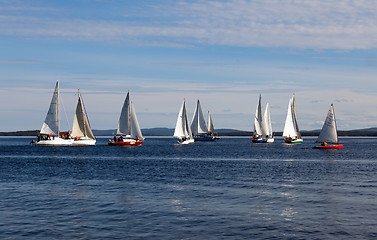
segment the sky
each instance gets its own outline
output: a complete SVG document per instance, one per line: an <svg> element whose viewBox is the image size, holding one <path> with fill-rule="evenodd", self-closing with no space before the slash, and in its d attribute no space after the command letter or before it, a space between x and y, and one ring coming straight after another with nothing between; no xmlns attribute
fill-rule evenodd
<svg viewBox="0 0 377 240"><path fill-rule="evenodd" d="M272 128L276 131L283 131L289 100L295 92L298 123L301 130L321 129L331 103L335 106L338 129L345 130L377 127L377 0L314 1L276 0L263 1L231 0L227 1L199 0L147 0L143 1L123 0L55 0L0 0L0 131L8 131L40 129L47 113L56 81L59 80L61 93L61 129L71 128L79 89L82 94L92 129L113 129L117 127L121 108L128 90L134 104L141 128L167 127L174 128L182 101L186 99L187 111L191 120L197 99L201 102L204 113L211 112L215 128L229 128L252 131L255 111L260 93L264 106L268 102L271 108Z"/></svg>

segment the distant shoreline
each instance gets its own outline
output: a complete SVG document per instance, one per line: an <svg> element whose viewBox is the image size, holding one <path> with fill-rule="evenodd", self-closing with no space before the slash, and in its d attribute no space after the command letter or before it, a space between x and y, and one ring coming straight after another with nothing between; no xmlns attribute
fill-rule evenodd
<svg viewBox="0 0 377 240"><path fill-rule="evenodd" d="M349 130L345 131L343 130L339 130L338 133L339 136L377 136L377 129L371 128L373 129ZM174 132L174 129L164 128L153 128L149 129L142 129L143 136L172 136ZM218 136L252 136L254 132L250 131L245 131L230 129L219 129L216 131ZM36 136L39 134L39 130L26 130L22 131L0 132L0 136ZM93 130L94 136L112 136L116 130ZM301 131L302 136L319 136L319 129L314 131ZM282 136L282 132L274 132L274 136Z"/></svg>

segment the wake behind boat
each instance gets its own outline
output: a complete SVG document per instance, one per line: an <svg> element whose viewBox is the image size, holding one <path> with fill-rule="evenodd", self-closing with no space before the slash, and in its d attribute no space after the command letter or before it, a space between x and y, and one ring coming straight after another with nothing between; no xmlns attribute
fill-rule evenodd
<svg viewBox="0 0 377 240"><path fill-rule="evenodd" d="M135 110L132 102L130 102L129 91L124 103L121 112L118 124L117 133L113 139L109 139L108 145L127 146L137 146L142 145L144 141L139 124L137 119Z"/></svg>
<svg viewBox="0 0 377 240"><path fill-rule="evenodd" d="M333 104L331 104L330 108L323 126L319 136L318 137L316 141L318 143L322 143L322 144L318 146L314 146L314 148L319 149L342 149L343 145L338 143L340 142L339 141L337 131L337 127L334 109Z"/></svg>
<svg viewBox="0 0 377 240"><path fill-rule="evenodd" d="M174 135L177 139L179 144L187 144L194 143L194 138L193 140L191 129L189 125L186 108L185 105L185 99L182 104L181 108L179 112L176 124Z"/></svg>
<svg viewBox="0 0 377 240"><path fill-rule="evenodd" d="M295 102L295 96L293 93L293 96L289 101L286 119L283 134L284 139L285 143L293 144L302 143L303 141L299 129L296 115Z"/></svg>
<svg viewBox="0 0 377 240"><path fill-rule="evenodd" d="M49 109L44 122L41 129L36 142L33 139L32 143L38 145L51 145L55 146L60 145L70 145L73 143L73 139L71 139L69 131L64 134L60 136L59 125L59 83L57 80L56 85L50 105Z"/></svg>
<svg viewBox="0 0 377 240"><path fill-rule="evenodd" d="M96 138L95 138L91 129L83 100L81 95L79 91L78 92L78 101L74 118L71 136L74 140L73 145L95 145L96 141Z"/></svg>

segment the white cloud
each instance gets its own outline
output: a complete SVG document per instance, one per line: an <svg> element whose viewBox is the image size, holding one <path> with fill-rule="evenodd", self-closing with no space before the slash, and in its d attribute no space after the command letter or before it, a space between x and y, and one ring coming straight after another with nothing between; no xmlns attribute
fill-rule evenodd
<svg viewBox="0 0 377 240"><path fill-rule="evenodd" d="M32 16L18 16L12 11L6 11L0 18L0 35L15 35L27 37L62 38L68 40L113 41L122 41L135 44L163 46L189 46L195 44L207 44L233 46L258 47L279 47L321 49L367 49L377 47L377 3L373 0L325 1L285 1L281 0L259 1L231 0L233 1L196 1L164 2L160 5L144 6L141 12L124 10L125 14L132 16L119 20L107 20L106 16L102 18L93 20L78 15L65 18L63 13L58 16L45 16L46 9L41 10L41 16L34 13L39 10L37 5L33 7Z"/></svg>

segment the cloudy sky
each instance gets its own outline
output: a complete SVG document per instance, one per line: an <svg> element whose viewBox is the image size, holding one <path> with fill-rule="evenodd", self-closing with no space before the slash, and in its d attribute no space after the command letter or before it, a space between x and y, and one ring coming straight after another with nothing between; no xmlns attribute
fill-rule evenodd
<svg viewBox="0 0 377 240"><path fill-rule="evenodd" d="M97 0L54 1L50 0L0 0L0 131L40 129L48 110L56 80L60 82L62 102L61 127L66 130L72 123L79 88L82 93L91 124L93 129L107 129L116 128L119 115L126 94L129 89L142 128L163 127L174 128L182 100L186 98L190 120L194 110L196 99L200 99L204 111L211 110L215 128L253 129L253 117L260 92L264 104L270 103L274 131L283 130L289 98L295 93L299 127L308 130L320 128L330 105L334 103L339 129L356 129L377 126L377 0L313 1L277 0L259 1L234 0L226 1L196 0L125 1Z"/></svg>

